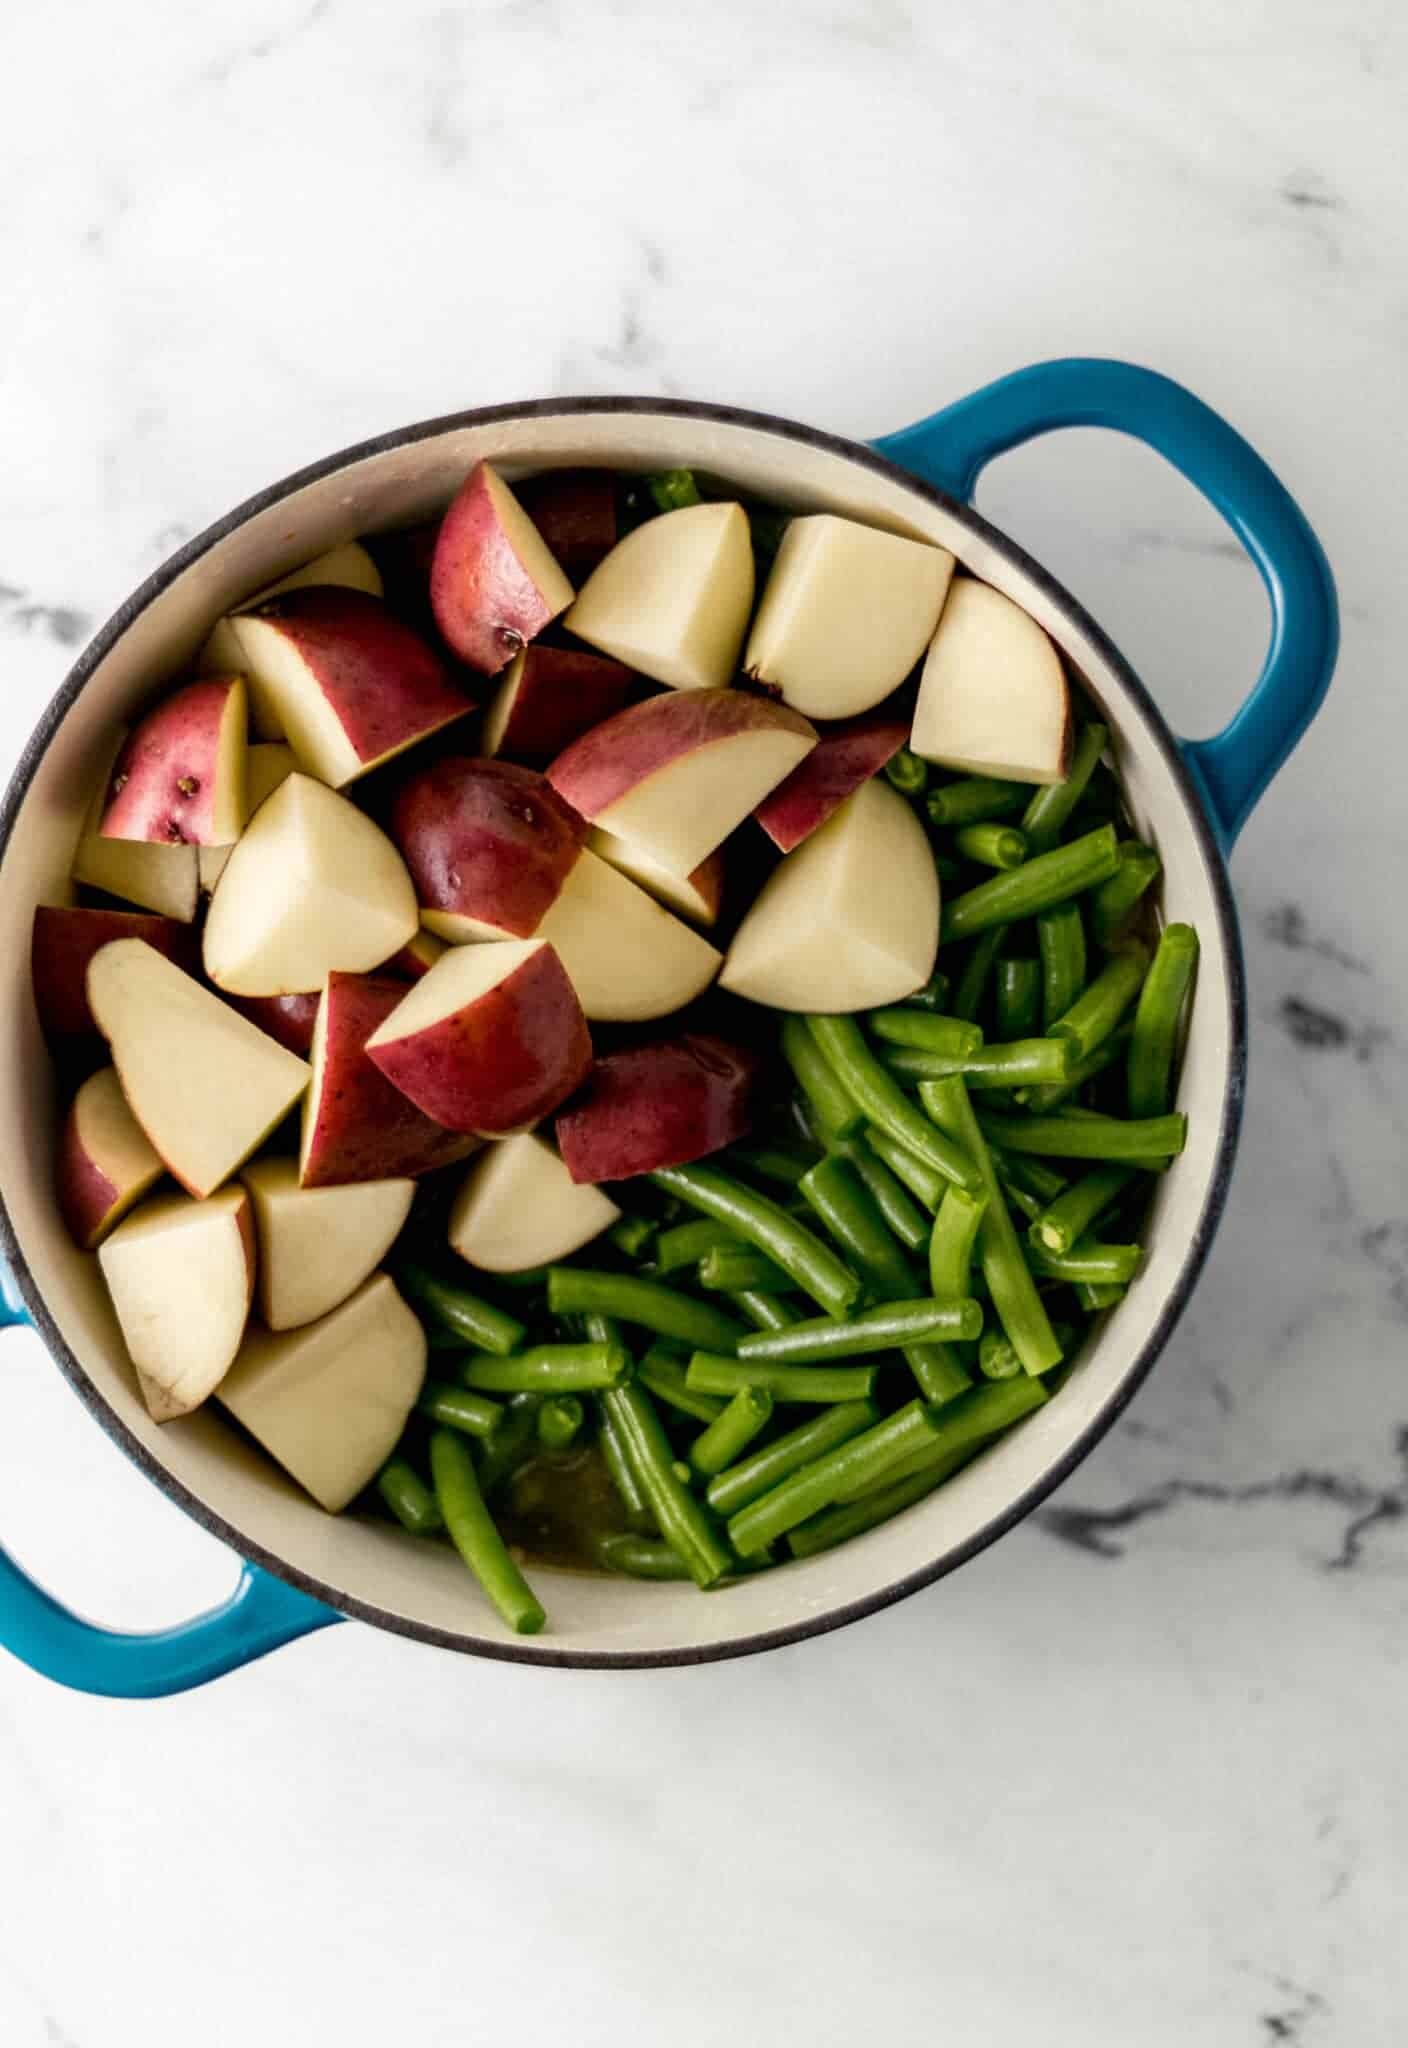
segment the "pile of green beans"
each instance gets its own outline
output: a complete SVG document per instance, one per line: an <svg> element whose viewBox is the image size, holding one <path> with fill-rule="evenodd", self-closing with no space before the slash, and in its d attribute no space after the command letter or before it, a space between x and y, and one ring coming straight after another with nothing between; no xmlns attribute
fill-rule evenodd
<svg viewBox="0 0 1408 2048"><path fill-rule="evenodd" d="M939 968L919 990L869 1014L775 1016L777 1069L788 1085L745 1142L632 1182L618 1222L572 1258L532 1273L458 1276L429 1231L409 1226L395 1276L425 1325L434 1365L403 1440L374 1483L377 1504L413 1536L452 1542L509 1629L533 1633L546 1621L509 1538L519 1475L593 1463L607 1520L583 1531L584 1558L606 1573L710 1588L857 1537L930 1493L1056 1393L1094 1320L1118 1306L1144 1261L1138 1227L1153 1181L1184 1148L1187 1121L1176 1105L1178 1047L1197 960L1197 935L1183 923L1158 929L1149 908L1160 861L1118 815L1101 724L1078 728L1067 781L1040 789L994 776L949 775L902 749L883 771L927 832L944 892ZM675 504L691 480L671 473L650 486Z"/></svg>

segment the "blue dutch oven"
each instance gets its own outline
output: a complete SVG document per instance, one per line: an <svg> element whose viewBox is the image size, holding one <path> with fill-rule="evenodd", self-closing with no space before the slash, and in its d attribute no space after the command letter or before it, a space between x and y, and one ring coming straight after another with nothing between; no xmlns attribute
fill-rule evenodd
<svg viewBox="0 0 1408 2048"><path fill-rule="evenodd" d="M478 410L406 428L341 453L262 492L178 552L121 607L80 658L30 740L0 811L0 920L5 958L25 960L34 905L61 898L82 813L112 727L193 655L212 619L287 568L351 537L430 517L481 455L515 473L579 463L650 469L689 463L791 507L833 510L935 541L1029 610L1052 636L1106 720L1137 825L1161 849L1165 913L1197 924L1204 946L1180 1097L1191 1118L1189 1148L1159 1186L1145 1274L1087 1347L1059 1397L928 1500L844 1549L751 1578L708 1600L685 1588L545 1573L551 1634L507 1641L453 1554L363 1517L328 1517L212 1411L159 1427L146 1416L92 1256L76 1251L63 1231L51 1183L56 1100L25 974L11 975L0 1009L0 1127L17 1134L0 1166L0 1248L9 1266L5 1319L34 1322L82 1402L151 1480L245 1560L232 1598L183 1626L148 1635L117 1634L76 1617L0 1550L0 1643L35 1669L75 1689L148 1698L196 1686L347 1615L454 1650L539 1664L620 1668L707 1661L793 1641L863 1616L951 1571L1017 1522L1067 1476L1122 1410L1166 1343L1200 1271L1226 1198L1241 1116L1246 1060L1243 967L1226 861L1241 825L1318 708L1331 674L1337 642L1335 590L1322 552L1297 506L1252 448L1192 394L1157 374L1111 360L1065 360L1029 367L868 448L781 419L699 404L627 399L552 400ZM1255 561L1270 597L1273 636L1261 675L1229 725L1213 739L1180 744L1124 659L1078 603L968 503L982 468L996 456L1048 431L1081 425L1124 431L1156 449L1210 499Z"/></svg>

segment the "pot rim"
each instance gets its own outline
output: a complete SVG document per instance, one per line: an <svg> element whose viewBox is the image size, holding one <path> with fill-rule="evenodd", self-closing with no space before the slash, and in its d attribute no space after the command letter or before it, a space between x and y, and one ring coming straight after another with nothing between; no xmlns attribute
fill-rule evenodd
<svg viewBox="0 0 1408 2048"><path fill-rule="evenodd" d="M253 518L299 491L357 463L456 431L507 422L590 414L667 416L735 426L820 449L898 483L961 522L1038 589L1091 644L1142 711L1179 793L1207 871L1227 959L1228 1064L1226 1097L1207 1194L1175 1280L1152 1329L1117 1387L1059 1459L964 1542L942 1556L853 1600L783 1626L706 1644L657 1650L582 1651L445 1630L378 1607L294 1567L244 1534L200 1500L126 1428L65 1342L34 1279L0 1192L0 1250L52 1358L89 1412L131 1461L193 1520L243 1559L342 1614L435 1647L506 1662L563 1669L635 1670L720 1662L818 1637L883 1610L940 1580L985 1550L1039 1507L1103 1439L1144 1382L1185 1310L1225 1209L1242 1121L1247 1063L1246 986L1239 925L1224 850L1195 777L1154 699L1110 638L1071 593L1026 551L964 501L925 481L863 443L778 415L704 401L611 395L512 401L418 421L342 448L259 490L178 548L119 605L84 648L34 726L0 802L0 863L40 761L89 679L140 615L180 574Z"/></svg>

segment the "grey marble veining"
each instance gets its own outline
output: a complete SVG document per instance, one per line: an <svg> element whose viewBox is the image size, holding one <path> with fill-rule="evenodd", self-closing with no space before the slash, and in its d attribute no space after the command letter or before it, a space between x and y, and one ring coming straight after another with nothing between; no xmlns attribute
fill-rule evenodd
<svg viewBox="0 0 1408 2048"><path fill-rule="evenodd" d="M8 761L91 628L174 546L269 478L378 428L474 402L573 390L685 394L765 407L859 436L889 430L1017 363L1074 350L1132 356L1189 381L1258 443L1311 511L1339 576L1346 633L1336 691L1237 850L1255 1048L1242 1159L1226 1221L1192 1308L1129 1414L1038 1516L945 1584L855 1629L748 1664L614 1680L471 1665L348 1626L198 1695L149 1708L82 1701L0 1663L0 2043L19 2048L248 2048L253 2041L412 2038L436 2048L508 2029L522 2042L952 2041L959 2048L1385 2048L1403 2038L1405 1596L1408 1592L1408 999L1402 463L1408 421L1401 140L1408 24L1379 0L1261 10L999 0L967 14L892 0L680 7L657 0L246 3L112 12L78 0L0 20L0 654ZM983 481L980 503L1083 596L1186 732L1214 729L1256 672L1266 628L1257 581L1215 518L1136 449L1081 433L1012 456ZM26 1334L12 1334L0 1378L0 1535L80 1607L133 1627L187 1614L229 1582L230 1561L121 1463Z"/></svg>

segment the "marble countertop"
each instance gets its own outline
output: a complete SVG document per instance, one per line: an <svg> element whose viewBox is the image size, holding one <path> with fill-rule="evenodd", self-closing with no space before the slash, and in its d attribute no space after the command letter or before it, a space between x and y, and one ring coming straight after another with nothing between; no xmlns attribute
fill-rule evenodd
<svg viewBox="0 0 1408 2048"><path fill-rule="evenodd" d="M1255 1035L1249 1115L1232 1205L1193 1307L1131 1413L1040 1514L951 1580L854 1629L765 1658L691 1672L603 1677L469 1663L350 1626L316 1637L196 1696L140 1707L66 1695L0 1658L0 2038L8 2048L242 2048L258 2042L578 2043L951 2042L958 2048L1370 2048L1402 2038L1408 1799L1402 1770L1408 1534L1405 854L1402 515L1405 206L1396 136L1408 85L1408 22L1384 0L1255 9L994 0L967 16L897 0L445 4L254 0L110 9L13 6L0 23L0 278L0 752L5 768L90 629L178 542L271 477L377 429L481 401L573 391L681 393L773 409L857 436L893 429L1004 369L1064 351L1128 355L1190 382L1257 442L1312 514L1341 581L1346 646L1333 697L1238 848ZM1260 586L1211 514L1140 449L1080 433L1007 459L979 501L1088 601L1187 732L1214 728L1254 675L1266 631ZM174 1621L229 1585L230 1558L140 1480L81 1411L31 1334L9 1336L0 1383L0 1536L78 1604L121 1626Z"/></svg>

